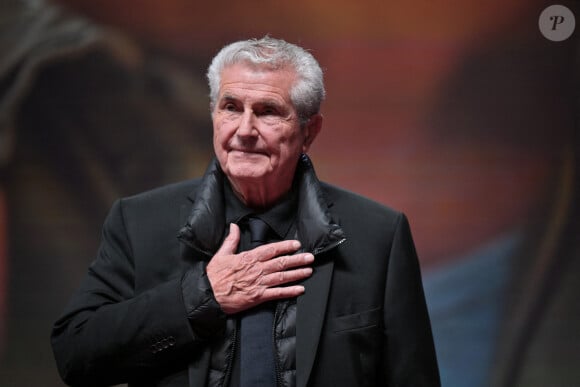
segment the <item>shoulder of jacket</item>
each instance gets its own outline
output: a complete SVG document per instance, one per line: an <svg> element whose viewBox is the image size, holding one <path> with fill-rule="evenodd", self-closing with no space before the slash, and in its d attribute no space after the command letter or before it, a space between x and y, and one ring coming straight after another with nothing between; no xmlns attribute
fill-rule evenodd
<svg viewBox="0 0 580 387"><path fill-rule="evenodd" d="M120 198L118 201L124 205L122 206L130 206L135 205L140 206L149 204L170 203L182 202L186 198L194 193L199 185L201 179L197 178L169 184L161 186L126 197Z"/></svg>
<svg viewBox="0 0 580 387"><path fill-rule="evenodd" d="M361 208L370 211L382 213L389 216L398 217L403 216L402 212L368 197L341 187L336 186L325 182L321 182L321 186L331 206L343 207L344 206Z"/></svg>

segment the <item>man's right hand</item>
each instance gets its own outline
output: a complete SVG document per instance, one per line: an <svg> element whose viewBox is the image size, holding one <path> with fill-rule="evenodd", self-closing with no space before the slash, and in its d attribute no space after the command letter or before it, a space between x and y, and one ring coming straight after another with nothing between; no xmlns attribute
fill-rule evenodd
<svg viewBox="0 0 580 387"><path fill-rule="evenodd" d="M302 267L311 264L314 260L314 256L310 253L292 254L300 248L300 242L295 240L282 241L263 245L254 249L235 254L240 240L240 228L232 222L229 234L218 251L207 265L207 274L217 301L226 314L234 314L271 300L295 297L303 294L305 290L302 285L281 286L281 285L305 279L312 274L312 267Z"/></svg>

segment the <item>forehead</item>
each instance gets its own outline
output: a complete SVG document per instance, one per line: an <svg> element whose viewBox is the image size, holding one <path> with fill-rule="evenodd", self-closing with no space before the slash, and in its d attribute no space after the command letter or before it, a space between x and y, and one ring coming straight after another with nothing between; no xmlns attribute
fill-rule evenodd
<svg viewBox="0 0 580 387"><path fill-rule="evenodd" d="M277 69L273 69L269 67L242 63L238 63L226 67L222 70L220 80L220 89L219 94L220 98L224 96L237 96L267 94L278 95L287 101L290 97L290 92L296 79L296 74L294 70L288 67Z"/></svg>

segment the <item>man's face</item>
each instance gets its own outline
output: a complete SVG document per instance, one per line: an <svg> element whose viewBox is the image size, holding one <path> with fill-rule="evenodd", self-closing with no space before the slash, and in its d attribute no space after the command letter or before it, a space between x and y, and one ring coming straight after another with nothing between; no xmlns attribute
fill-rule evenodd
<svg viewBox="0 0 580 387"><path fill-rule="evenodd" d="M224 69L221 75L220 89L216 103L212 113L214 133L214 149L222 169L236 189L248 184L280 189L289 189L292 181L299 156L302 152L306 152L315 135L309 124L301 130L297 111L290 98L290 90L296 78L294 71L282 69L274 71L245 64L235 64Z"/></svg>

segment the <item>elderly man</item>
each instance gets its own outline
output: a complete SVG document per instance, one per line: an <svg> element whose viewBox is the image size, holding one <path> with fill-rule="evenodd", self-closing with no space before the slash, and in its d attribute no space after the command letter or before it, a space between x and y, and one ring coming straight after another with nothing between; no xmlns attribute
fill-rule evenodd
<svg viewBox="0 0 580 387"><path fill-rule="evenodd" d="M131 386L439 386L439 378L418 263L407 220L403 214L318 180L306 153L323 125L319 107L324 97L322 70L310 53L285 41L268 38L237 42L222 48L208 70L216 158L202 178L163 187L115 202L105 223L101 247L83 283L54 327L52 341L61 376L70 385L94 386L127 383Z"/></svg>

